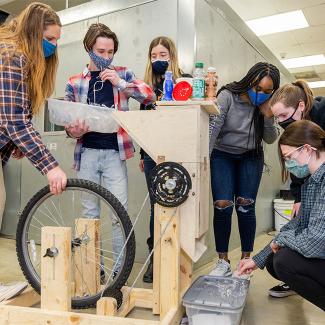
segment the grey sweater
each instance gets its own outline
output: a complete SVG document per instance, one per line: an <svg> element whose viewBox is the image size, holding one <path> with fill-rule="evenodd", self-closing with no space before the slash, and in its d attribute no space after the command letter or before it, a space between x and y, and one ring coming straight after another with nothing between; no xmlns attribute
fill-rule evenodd
<svg viewBox="0 0 325 325"><path fill-rule="evenodd" d="M230 153L239 154L255 149L255 131L253 118L254 112L254 106L247 102L241 99L239 95L236 95L225 89L217 96L217 103L220 109L220 114L216 116L210 115L210 155L213 149L213 148ZM271 144L277 139L278 131L273 118L268 118L264 117L264 124L263 139L266 143Z"/></svg>

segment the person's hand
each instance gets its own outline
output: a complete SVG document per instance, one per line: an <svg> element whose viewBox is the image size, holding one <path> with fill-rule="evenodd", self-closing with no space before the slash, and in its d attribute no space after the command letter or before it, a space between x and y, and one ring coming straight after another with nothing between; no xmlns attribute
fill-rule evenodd
<svg viewBox="0 0 325 325"><path fill-rule="evenodd" d="M25 155L21 152L19 148L15 147L15 148L12 153L12 157L18 160L22 159Z"/></svg>
<svg viewBox="0 0 325 325"><path fill-rule="evenodd" d="M272 249L273 253L277 253L281 248L281 246L277 245L273 240L270 245L271 249Z"/></svg>
<svg viewBox="0 0 325 325"><path fill-rule="evenodd" d="M67 180L67 176L59 166L57 166L49 171L46 176L47 176L48 181L50 188L51 193L55 195L61 194L64 189L66 188Z"/></svg>
<svg viewBox="0 0 325 325"><path fill-rule="evenodd" d="M144 161L142 158L139 163L139 167L141 172L144 172Z"/></svg>
<svg viewBox="0 0 325 325"><path fill-rule="evenodd" d="M65 125L65 129L72 137L79 138L89 131L89 127L84 120L80 122L78 118L75 122L67 125Z"/></svg>
<svg viewBox="0 0 325 325"><path fill-rule="evenodd" d="M294 203L291 215L291 219L295 218L298 214L300 209L301 203L302 202L296 202L298 203Z"/></svg>
<svg viewBox="0 0 325 325"><path fill-rule="evenodd" d="M113 86L117 86L121 79L115 70L109 69L105 69L99 75L102 81L106 81L107 80L111 82Z"/></svg>
<svg viewBox="0 0 325 325"><path fill-rule="evenodd" d="M270 118L274 116L271 109L269 104L269 100L267 100L267 101L260 105L259 108L261 112L265 117Z"/></svg>
<svg viewBox="0 0 325 325"><path fill-rule="evenodd" d="M252 258L245 258L241 260L240 261L237 270L238 275L247 274L249 274L253 272L253 270L257 269L257 265L256 264Z"/></svg>

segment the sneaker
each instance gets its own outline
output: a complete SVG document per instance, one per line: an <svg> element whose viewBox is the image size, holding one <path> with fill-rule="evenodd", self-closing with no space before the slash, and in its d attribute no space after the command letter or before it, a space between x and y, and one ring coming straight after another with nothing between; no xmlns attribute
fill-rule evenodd
<svg viewBox="0 0 325 325"><path fill-rule="evenodd" d="M291 290L289 286L284 283L282 283L270 289L269 290L268 292L270 296L278 298L289 297L287 296L295 295L296 293L295 291Z"/></svg>
<svg viewBox="0 0 325 325"><path fill-rule="evenodd" d="M24 282L18 282L14 283L4 284L0 283L0 302L11 299L23 292L28 286L28 283Z"/></svg>
<svg viewBox="0 0 325 325"><path fill-rule="evenodd" d="M209 274L209 275L216 276L225 276L223 277L231 276L232 274L231 267L230 263L229 263L223 259L219 259L215 267Z"/></svg>
<svg viewBox="0 0 325 325"><path fill-rule="evenodd" d="M151 259L150 261L146 271L143 276L143 282L148 283L152 283L153 281L153 262Z"/></svg>

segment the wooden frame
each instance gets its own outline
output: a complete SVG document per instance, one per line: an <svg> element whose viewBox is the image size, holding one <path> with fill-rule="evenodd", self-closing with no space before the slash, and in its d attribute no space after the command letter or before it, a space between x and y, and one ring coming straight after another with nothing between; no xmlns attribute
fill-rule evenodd
<svg viewBox="0 0 325 325"><path fill-rule="evenodd" d="M71 283L71 230L66 228L46 227L42 229L42 254L48 248L54 246L59 248L59 255L54 258L42 257L42 286L41 309L27 307L39 302L39 296L29 289L23 294L0 305L0 325L98 325L124 324L133 325L162 325L179 324L183 314L182 297L191 284L193 276L193 262L197 261L205 251L204 236L208 228L209 166L208 130L209 114L218 114L218 109L213 102L193 102L158 102L157 111L114 112L114 117L118 122L143 149L158 163L165 161L172 161L182 164L191 175L192 189L188 199L178 208L167 208L155 205L155 239L161 238L155 249L154 258L154 278L153 289L143 289L123 287L122 291L124 298L121 308L117 311L115 299L106 297L97 301L97 315L70 312L71 291L79 288L78 279ZM160 315L160 321L152 321L140 319L125 318L134 307L147 308ZM77 231L83 232L84 228L95 222L91 236L98 238L98 220L78 219ZM95 247L87 247L87 252L94 260L98 259L97 252L100 245L95 243ZM97 277L91 281L94 288L99 285ZM93 273L100 274L94 265L90 265ZM49 269L54 270L54 273L44 272Z"/></svg>

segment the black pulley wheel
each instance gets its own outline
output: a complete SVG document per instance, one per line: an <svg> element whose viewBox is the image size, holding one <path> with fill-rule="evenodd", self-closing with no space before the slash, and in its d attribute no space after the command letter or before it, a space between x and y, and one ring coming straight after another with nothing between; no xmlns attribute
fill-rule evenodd
<svg viewBox="0 0 325 325"><path fill-rule="evenodd" d="M192 187L191 177L186 169L181 165L177 163L173 162L164 162L159 164L151 171L150 178L150 184L149 189L150 195L153 201L158 204L165 207L176 207L180 205L185 202L188 197L189 192Z"/></svg>

